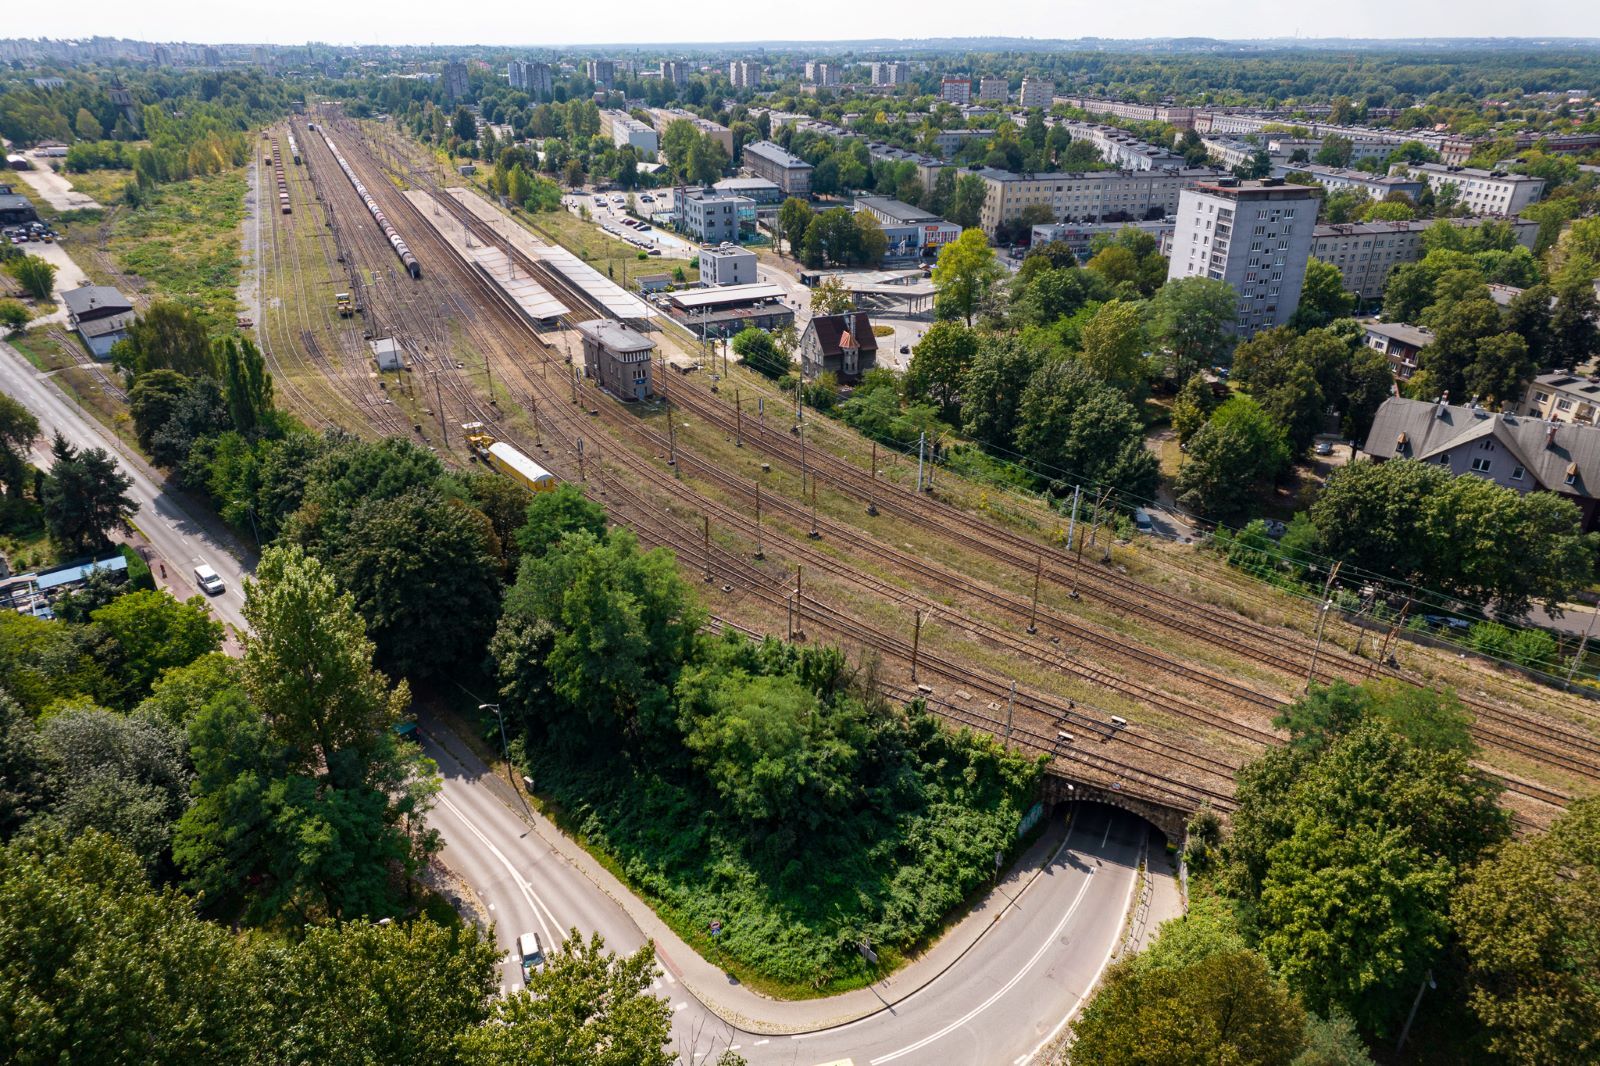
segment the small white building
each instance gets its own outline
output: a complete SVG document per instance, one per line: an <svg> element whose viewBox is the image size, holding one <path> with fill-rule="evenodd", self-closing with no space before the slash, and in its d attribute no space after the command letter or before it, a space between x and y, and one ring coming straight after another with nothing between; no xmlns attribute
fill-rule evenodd
<svg viewBox="0 0 1600 1066"><path fill-rule="evenodd" d="M709 285L726 286L752 284L757 281L757 257L755 252L730 243L723 243L718 246L704 249L699 254L701 280Z"/></svg>

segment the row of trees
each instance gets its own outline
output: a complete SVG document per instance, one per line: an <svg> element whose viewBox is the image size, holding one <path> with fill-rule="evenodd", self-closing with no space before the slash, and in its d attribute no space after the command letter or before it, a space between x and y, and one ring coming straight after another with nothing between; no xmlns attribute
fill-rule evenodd
<svg viewBox="0 0 1600 1066"><path fill-rule="evenodd" d="M1096 1062L1245 1061L1267 1064L1369 1063L1360 1037L1392 1042L1419 991L1432 986L1411 1037L1440 1061L1578 1062L1593 1056L1600 1008L1594 953L1585 953L1579 923L1595 920L1597 804L1578 800L1548 834L1515 843L1494 782L1472 767L1467 713L1453 696L1390 683L1315 688L1282 716L1292 743L1257 759L1242 771L1230 831L1206 811L1189 827L1192 907L1188 918L1165 925L1150 952L1116 965L1075 1027L1074 1057Z"/></svg>
<svg viewBox="0 0 1600 1066"><path fill-rule="evenodd" d="M816 268L827 266L878 266L888 250L888 240L876 218L866 211L852 211L841 206L816 212L802 200L790 197L781 207L776 220L774 244L788 243L790 254L797 256L807 267Z"/></svg>

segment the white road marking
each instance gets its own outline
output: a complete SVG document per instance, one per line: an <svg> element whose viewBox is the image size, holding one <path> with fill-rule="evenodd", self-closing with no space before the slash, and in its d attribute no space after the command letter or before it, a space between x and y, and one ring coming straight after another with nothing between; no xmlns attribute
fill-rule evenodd
<svg viewBox="0 0 1600 1066"><path fill-rule="evenodd" d="M687 1002L681 1002L673 1006L673 1012L680 1012L687 1008Z"/></svg>
<svg viewBox="0 0 1600 1066"><path fill-rule="evenodd" d="M546 938L553 943L560 943L559 939L551 935L550 926L560 926L547 907L518 872L515 866L466 816L449 798L441 795L440 802L446 809L450 810L499 862L511 876L518 888L534 911L536 919ZM550 925L546 925L545 916L549 917Z"/></svg>
<svg viewBox="0 0 1600 1066"><path fill-rule="evenodd" d="M1102 963L1066 1016L1056 1026L1032 1051L1018 1060L1013 1066L1019 1066L1037 1057L1045 1047L1054 1042L1062 1031L1082 1007L1092 992L1097 988L1098 982L1112 960L1111 952L1122 932L1122 923L1118 922L1114 929ZM1145 859L1149 839L1141 847L1140 860L1131 871L1128 890L1120 913L1126 915L1139 881L1138 869Z"/></svg>
<svg viewBox="0 0 1600 1066"><path fill-rule="evenodd" d="M762 1039L754 1042L753 1046L762 1046L767 1044L770 1042L769 1039Z"/></svg>
<svg viewBox="0 0 1600 1066"><path fill-rule="evenodd" d="M1054 947L1056 941L1083 901L1092 882L1093 873L1091 869L1073 901L1051 934L1043 940L1040 946L1026 964L992 995L965 1015L919 1041L891 1053L869 1060L869 1066L880 1066L917 1051L967 1024L974 1018L991 1006L1020 982L1047 951Z"/></svg>

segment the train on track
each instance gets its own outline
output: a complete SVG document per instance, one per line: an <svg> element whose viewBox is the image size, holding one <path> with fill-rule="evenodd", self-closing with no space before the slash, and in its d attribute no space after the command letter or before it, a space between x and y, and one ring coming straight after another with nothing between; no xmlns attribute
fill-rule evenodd
<svg viewBox="0 0 1600 1066"><path fill-rule="evenodd" d="M469 447L485 463L535 493L552 491L559 485L559 479L539 464L508 443L497 440L483 423L475 421L461 425Z"/></svg>
<svg viewBox="0 0 1600 1066"><path fill-rule="evenodd" d="M291 130L287 135L289 150L291 156L294 164L298 165L302 165L302 156L294 134Z"/></svg>
<svg viewBox="0 0 1600 1066"><path fill-rule="evenodd" d="M421 266L417 259L389 221L379 205L356 175L352 168L325 131L318 131L348 179L383 232L408 273L414 279L421 279Z"/></svg>

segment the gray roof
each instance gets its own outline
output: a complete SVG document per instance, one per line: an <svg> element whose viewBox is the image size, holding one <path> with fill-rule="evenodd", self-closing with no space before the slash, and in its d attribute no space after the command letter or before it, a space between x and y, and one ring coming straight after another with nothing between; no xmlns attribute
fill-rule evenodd
<svg viewBox="0 0 1600 1066"><path fill-rule="evenodd" d="M945 221L931 212L894 198L881 196L858 196L854 202L856 207L880 213L894 221L903 224L936 223Z"/></svg>
<svg viewBox="0 0 1600 1066"><path fill-rule="evenodd" d="M1459 446L1491 437L1505 447L1541 488L1588 498L1600 498L1600 428L1561 422L1547 422L1534 417L1491 412L1484 409L1392 397L1380 406L1363 450L1377 458L1406 458L1429 462ZM1575 476L1571 484L1566 483L1569 473Z"/></svg>
<svg viewBox="0 0 1600 1066"><path fill-rule="evenodd" d="M655 344L645 336L622 323L609 320L597 319L578 323L576 327L582 335L614 353L647 352L654 349Z"/></svg>
<svg viewBox="0 0 1600 1066"><path fill-rule="evenodd" d="M87 285L63 291L62 298L69 312L75 317L82 318L86 313L97 312L96 317L127 312L133 309L131 303L115 287Z"/></svg>
<svg viewBox="0 0 1600 1066"><path fill-rule="evenodd" d="M1429 346L1435 340L1434 333L1426 328L1405 323L1393 323L1383 322L1376 319L1361 319L1360 324L1367 333L1386 337L1419 349Z"/></svg>
<svg viewBox="0 0 1600 1066"><path fill-rule="evenodd" d="M792 154L771 141L759 141L744 145L743 150L746 156L753 154L787 168L811 170L812 166L799 157Z"/></svg>

